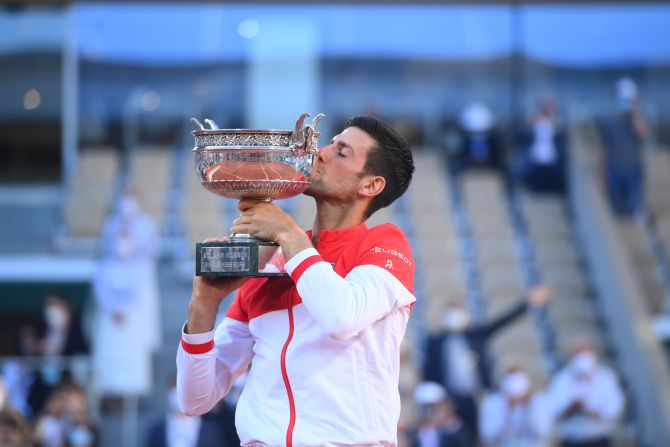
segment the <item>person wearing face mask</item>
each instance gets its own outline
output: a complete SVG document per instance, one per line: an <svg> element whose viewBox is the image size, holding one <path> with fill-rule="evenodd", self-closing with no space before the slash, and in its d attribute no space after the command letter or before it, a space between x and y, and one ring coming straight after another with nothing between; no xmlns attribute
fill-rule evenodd
<svg viewBox="0 0 670 447"><path fill-rule="evenodd" d="M606 447L611 445L611 438L624 407L624 396L618 380L614 372L599 361L592 344L586 341L580 341L575 344L567 364L552 380L550 388L550 396L555 413L559 436L562 447Z"/></svg>
<svg viewBox="0 0 670 447"><path fill-rule="evenodd" d="M65 440L68 447L95 447L98 443L97 429L91 420L89 414L86 395L82 389L76 386L72 386L64 389L65 412L67 420L65 435Z"/></svg>
<svg viewBox="0 0 670 447"><path fill-rule="evenodd" d="M547 447L551 445L552 413L548 400L545 394L541 392L536 392L532 389L530 376L524 368L517 364L506 369L501 379L498 391L485 396L481 404L480 419L480 432L481 438L488 447Z"/></svg>
<svg viewBox="0 0 670 447"><path fill-rule="evenodd" d="M120 258L134 262L133 268L142 272L143 281L136 283L139 309L135 309L141 313L144 322L143 337L153 353L160 347L161 339L161 330L157 268L157 259L159 255L160 242L158 229L153 217L143 210L139 197L133 192L128 189L120 198L116 212L108 218L104 225L102 243L102 259L111 259Z"/></svg>
<svg viewBox="0 0 670 447"><path fill-rule="evenodd" d="M487 353L487 344L491 337L526 313L529 307L537 308L546 305L551 297L551 292L546 286L540 285L532 289L526 299L492 321L475 324L471 324L469 313L463 305L455 303L448 306L444 315L444 325L442 330L428 337L424 352L423 379L440 383L445 387L453 402L457 413L463 420L473 439L477 439L479 433L476 400L481 391L491 387L491 368Z"/></svg>
<svg viewBox="0 0 670 447"><path fill-rule="evenodd" d="M142 210L138 198L129 191L121 197L117 211L106 221L103 233L102 257L99 264L99 271L94 280L94 294L97 302L96 317L96 330L93 357L93 366L97 389L103 397L103 408L118 410L120 406L119 398L133 398L145 396L151 391L151 379L152 355L160 345L160 312L158 308L158 282L157 277L158 233L153 219Z"/></svg>
<svg viewBox="0 0 670 447"><path fill-rule="evenodd" d="M614 91L615 109L610 115L599 119L598 128L602 145L601 158L607 191L612 210L618 217L633 217L640 209L643 204L643 143L649 132L649 127L641 107L638 88L635 82L631 78L623 77L616 82Z"/></svg>
<svg viewBox="0 0 670 447"><path fill-rule="evenodd" d="M498 129L497 129L493 113L487 105L480 101L472 101L464 107L459 117L460 143L458 151L451 161L453 169L458 172L471 168L487 168L502 169L503 149Z"/></svg>
<svg viewBox="0 0 670 447"><path fill-rule="evenodd" d="M559 118L555 101L550 97L546 97L539 103L537 111L524 128L522 132L520 143L524 150L520 175L523 182L528 189L539 192L561 192L565 191L566 175L566 133L564 127Z"/></svg>
<svg viewBox="0 0 670 447"><path fill-rule="evenodd" d="M40 366L33 379L27 393L27 402L32 414L39 413L47 398L54 388L65 378L71 374L68 368L64 369L59 365L59 356L85 355L89 353L88 342L82 330L79 316L74 312L68 299L65 295L58 293L50 293L44 301L41 324L35 329L26 330L22 331L22 335L28 334L35 339L30 343L24 343L29 348L22 353L41 357Z"/></svg>
<svg viewBox="0 0 670 447"><path fill-rule="evenodd" d="M433 382L422 382L414 389L414 400L418 420L415 428L407 432L406 437L407 444L412 447L471 447L473 444L468 432L460 418L454 412L449 401L446 391L440 384Z"/></svg>

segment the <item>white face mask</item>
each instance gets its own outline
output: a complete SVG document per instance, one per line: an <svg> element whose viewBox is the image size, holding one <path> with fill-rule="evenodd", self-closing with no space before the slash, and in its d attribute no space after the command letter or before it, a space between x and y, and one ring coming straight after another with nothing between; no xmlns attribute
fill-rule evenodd
<svg viewBox="0 0 670 447"><path fill-rule="evenodd" d="M517 399L526 395L530 389L530 380L528 376L525 372L518 371L507 374L504 378L501 384L501 388L504 394L511 398Z"/></svg>
<svg viewBox="0 0 670 447"><path fill-rule="evenodd" d="M131 196L127 196L122 198L120 204L120 208L119 208L121 216L126 218L131 217L139 213L140 209L139 203L136 198Z"/></svg>
<svg viewBox="0 0 670 447"><path fill-rule="evenodd" d="M456 308L451 308L445 312L443 322L444 326L448 331L457 332L461 332L467 328L470 322L470 318L468 313L465 309L454 307Z"/></svg>
<svg viewBox="0 0 670 447"><path fill-rule="evenodd" d="M596 357L594 353L590 351L583 351L574 355L570 363L570 369L577 374L584 375L588 375L592 374L595 370L597 366L597 361Z"/></svg>
<svg viewBox="0 0 670 447"><path fill-rule="evenodd" d="M59 306L54 305L50 305L45 308L44 314L44 318L48 326L52 328L57 328L59 329L65 327L67 320L67 315L66 311Z"/></svg>
<svg viewBox="0 0 670 447"><path fill-rule="evenodd" d="M67 437L68 437L69 445L73 447L88 447L93 445L94 438L92 433L90 429L84 426L77 426L72 428Z"/></svg>

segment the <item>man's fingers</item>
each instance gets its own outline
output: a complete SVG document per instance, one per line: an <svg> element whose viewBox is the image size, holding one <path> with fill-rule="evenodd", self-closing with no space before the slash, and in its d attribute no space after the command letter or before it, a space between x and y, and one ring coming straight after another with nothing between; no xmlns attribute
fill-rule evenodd
<svg viewBox="0 0 670 447"><path fill-rule="evenodd" d="M250 199L241 199L238 205L239 210L243 212L248 210L249 209L254 207L261 203L266 203L266 202L262 200Z"/></svg>
<svg viewBox="0 0 670 447"><path fill-rule="evenodd" d="M213 238L209 238L204 240L203 243L220 242L229 242L229 238L227 237L217 237Z"/></svg>

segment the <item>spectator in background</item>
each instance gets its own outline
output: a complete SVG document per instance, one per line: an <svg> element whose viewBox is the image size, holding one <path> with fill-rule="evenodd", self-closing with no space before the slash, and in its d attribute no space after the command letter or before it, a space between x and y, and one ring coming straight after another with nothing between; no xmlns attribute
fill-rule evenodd
<svg viewBox="0 0 670 447"><path fill-rule="evenodd" d="M135 195L128 193L121 200L118 214L111 217L105 225L103 256L94 285L98 306L94 355L94 370L99 392L106 397L137 397L147 395L151 389L151 357L159 342L160 319L157 302L158 293L155 259L158 248L158 240L156 228L150 216L143 212ZM107 399L106 403L118 407L118 402Z"/></svg>
<svg viewBox="0 0 670 447"><path fill-rule="evenodd" d="M102 260L100 271L96 277L94 287L98 305L96 332L93 356L94 373L99 391L103 397L139 396L149 394L151 387L151 348L148 341L144 337L144 324L140 292L144 278L137 259L133 257L133 248L128 233L121 233L117 239L117 255Z"/></svg>
<svg viewBox="0 0 670 447"><path fill-rule="evenodd" d="M449 402L446 391L440 384L433 382L422 382L415 388L414 399L417 410L418 420L417 427L413 430L409 430L406 434L407 445L414 447L470 447L474 445L469 433L462 421L454 412Z"/></svg>
<svg viewBox="0 0 670 447"><path fill-rule="evenodd" d="M0 447L24 447L31 446L29 426L27 422L21 414L10 408L0 409Z"/></svg>
<svg viewBox="0 0 670 447"><path fill-rule="evenodd" d="M5 408L10 406L9 403L9 393L5 384L4 380L0 377L0 411L1 411Z"/></svg>
<svg viewBox="0 0 670 447"><path fill-rule="evenodd" d="M43 309L43 322L37 327L25 326L21 332L21 344L20 353L24 355L41 356L43 357L39 370L35 375L29 390L27 399L33 416L40 411L47 397L55 387L64 380L68 380L72 372L68 367L61 364L59 356L87 355L89 351L88 343L83 333L80 320L73 310L71 304L64 294L52 293L45 298Z"/></svg>
<svg viewBox="0 0 670 447"><path fill-rule="evenodd" d="M603 149L602 153L606 186L612 210L618 217L632 217L638 212L643 204L643 140L648 136L649 130L647 122L643 114L640 102L638 88L632 79L625 77L618 80L615 86L616 109L612 114L601 119L599 123L599 128Z"/></svg>
<svg viewBox="0 0 670 447"><path fill-rule="evenodd" d="M43 409L36 420L34 432L34 439L38 446L43 447L63 447L65 444L67 429L67 424L65 394L63 388L55 388L48 397Z"/></svg>
<svg viewBox="0 0 670 447"><path fill-rule="evenodd" d="M0 390L0 409L2 408L4 399L4 405L7 405L15 409L25 417L29 418L33 416L32 409L28 402L29 391L35 380L34 375L30 373L28 368L22 362L15 360L7 360L3 363L2 370L0 377L0 383L4 383L4 393Z"/></svg>
<svg viewBox="0 0 670 447"><path fill-rule="evenodd" d="M539 102L538 110L527 125L522 133L521 143L523 148L521 174L521 179L528 189L539 192L564 192L566 181L566 135L564 127L558 116L555 101L551 98L546 98Z"/></svg>
<svg viewBox="0 0 670 447"><path fill-rule="evenodd" d="M44 411L40 414L36 422L34 432L34 442L41 447L92 447L97 445L97 434L96 429L89 416L85 392L79 386L72 384L64 384L53 390L47 401Z"/></svg>
<svg viewBox="0 0 670 447"><path fill-rule="evenodd" d="M160 241L157 226L152 216L144 211L137 195L130 191L126 191L119 201L118 212L110 217L105 223L103 231L103 258L115 257L122 250L126 250L136 263L136 268L142 271L144 278L138 292L139 304L139 311L143 313L144 325L144 335L153 353L161 346L161 325L159 303L159 293L157 273L157 263L160 247ZM118 243L124 244L121 248Z"/></svg>
<svg viewBox="0 0 670 447"><path fill-rule="evenodd" d="M459 123L461 134L461 142L460 147L453 161L455 172L460 172L465 169L481 167L503 169L503 150L492 112L484 103L476 101L467 105L461 113Z"/></svg>
<svg viewBox="0 0 670 447"><path fill-rule="evenodd" d="M491 367L488 360L487 351L488 340L500 330L526 313L529 307L537 308L547 304L551 296L549 289L545 286L538 286L529 292L528 298L491 322L473 325L470 324L470 315L462 304L453 304L447 307L444 317L444 331L429 336L425 347L423 375L424 380L432 381L442 384L446 389L455 407L456 412L463 420L473 439L478 437L478 420L476 400L482 390L491 388Z"/></svg>
<svg viewBox="0 0 670 447"><path fill-rule="evenodd" d="M518 365L508 367L500 382L499 391L486 395L481 404L480 413L480 437L488 447L547 447L551 445L551 435L553 416L548 398L543 392L534 392L531 387L531 380L526 370Z"/></svg>
<svg viewBox="0 0 670 447"><path fill-rule="evenodd" d="M555 412L559 437L563 447L606 447L611 445L611 439L616 427L617 420L621 417L624 405L624 396L615 373L609 368L600 363L593 347L589 342L581 341L574 345L568 364L553 378L550 388L550 398Z"/></svg>
<svg viewBox="0 0 670 447"><path fill-rule="evenodd" d="M92 447L97 445L97 430L90 417L90 413L88 410L87 398L83 389L77 386L69 386L64 391L65 405L67 420L65 439L68 447Z"/></svg>

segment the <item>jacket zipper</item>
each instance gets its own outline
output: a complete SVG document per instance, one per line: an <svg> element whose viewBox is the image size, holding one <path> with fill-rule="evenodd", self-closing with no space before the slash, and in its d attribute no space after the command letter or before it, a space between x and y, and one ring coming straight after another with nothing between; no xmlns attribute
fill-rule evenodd
<svg viewBox="0 0 670 447"><path fill-rule="evenodd" d="M289 343L291 342L294 332L294 319L292 307L292 293L289 293L288 301L289 332L281 353L281 370L288 397L289 403L290 416L286 434L286 447L292 447L292 441L293 431L296 420L296 412L294 399L287 371L286 362L286 355Z"/></svg>

